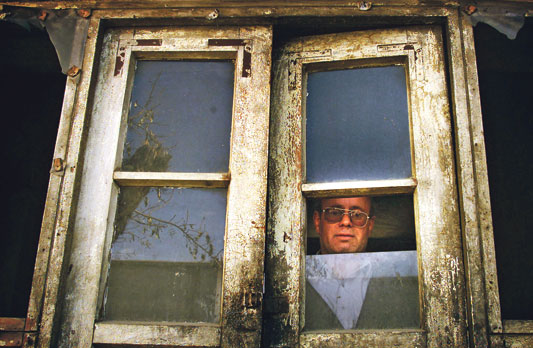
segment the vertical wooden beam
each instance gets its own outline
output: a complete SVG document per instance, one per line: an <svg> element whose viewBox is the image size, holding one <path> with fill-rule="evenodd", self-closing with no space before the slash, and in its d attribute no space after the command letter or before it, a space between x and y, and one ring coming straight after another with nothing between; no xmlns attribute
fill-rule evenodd
<svg viewBox="0 0 533 348"><path fill-rule="evenodd" d="M64 166L64 174L59 183L55 178L52 185L59 185L59 194L47 201L47 208L50 212L45 212L45 229L51 229L52 233L46 232L41 236L41 240L51 244L49 255L45 289L39 333L38 347L47 348L53 345L53 335L59 328L55 327L57 320L57 312L62 274L67 267L65 267L65 259L68 235L73 213L75 209L75 194L80 171L81 147L83 135L86 125L86 101L88 97L90 84L94 71L95 50L100 30L100 21L92 18L89 28L80 80L68 78L54 158L63 158Z"/></svg>
<svg viewBox="0 0 533 348"><path fill-rule="evenodd" d="M473 29L465 15L461 15L462 36L464 45L465 65L472 142L472 146L475 192L477 196L477 211L481 244L481 249L471 251L481 252L482 273L477 276L485 279L485 292L479 292L485 296L486 307L490 332L502 333L502 325L496 264L489 186L481 105L480 97ZM480 311L484 308L480 307Z"/></svg>

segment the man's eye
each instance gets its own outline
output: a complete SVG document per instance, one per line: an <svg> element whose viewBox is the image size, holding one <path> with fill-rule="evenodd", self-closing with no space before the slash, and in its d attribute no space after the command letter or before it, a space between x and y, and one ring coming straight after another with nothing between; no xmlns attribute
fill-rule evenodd
<svg viewBox="0 0 533 348"><path fill-rule="evenodd" d="M332 210L328 211L329 214L333 216L338 216L343 215L343 212L336 210Z"/></svg>
<svg viewBox="0 0 533 348"><path fill-rule="evenodd" d="M364 217L364 214L361 212L356 212L358 211L352 213L352 215L356 218L360 218Z"/></svg>

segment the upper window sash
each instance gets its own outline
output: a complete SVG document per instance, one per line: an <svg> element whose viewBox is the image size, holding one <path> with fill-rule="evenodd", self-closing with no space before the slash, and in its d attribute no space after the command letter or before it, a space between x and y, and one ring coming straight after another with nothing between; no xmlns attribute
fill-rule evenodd
<svg viewBox="0 0 533 348"><path fill-rule="evenodd" d="M242 327L246 328L245 341L258 342L260 338L261 308L254 299L263 289L264 227L265 215L271 37L271 29L267 27L242 27L210 28L187 27L178 29L124 29L110 30L103 39L99 74L96 80L90 127L87 138L83 173L73 235L71 265L65 284L67 291L59 340L61 346L90 347L92 343L109 344L158 344L188 346L238 346L243 338ZM96 314L103 300L116 205L119 186L228 187L223 277L220 324L172 323L172 329L164 323L132 323L102 322L95 325ZM234 60L235 64L230 160L228 173L180 173L126 172L115 169L120 168L136 60L182 60ZM154 340L156 330L159 338Z"/></svg>

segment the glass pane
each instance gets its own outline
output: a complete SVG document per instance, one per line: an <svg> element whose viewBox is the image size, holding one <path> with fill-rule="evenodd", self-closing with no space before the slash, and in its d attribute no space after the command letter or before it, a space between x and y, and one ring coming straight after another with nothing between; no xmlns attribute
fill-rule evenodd
<svg viewBox="0 0 533 348"><path fill-rule="evenodd" d="M372 204L371 202L372 213L375 217L372 231L369 236L366 248L366 252L416 250L416 240L414 220L414 208L412 195L396 195L390 196L372 197ZM307 255L316 255L320 248L320 243L319 236L314 226L313 217L314 211L319 208L321 201L318 199L309 199L307 203Z"/></svg>
<svg viewBox="0 0 533 348"><path fill-rule="evenodd" d="M234 63L225 61L138 61L132 94L128 123L127 139L124 147L122 171L224 172L228 170L233 97Z"/></svg>
<svg viewBox="0 0 533 348"><path fill-rule="evenodd" d="M416 251L400 251L396 252L362 253L319 255L306 256L306 285L305 330L334 329L381 329L404 328L420 328L420 323Z"/></svg>
<svg viewBox="0 0 533 348"><path fill-rule="evenodd" d="M306 170L307 182L319 182L353 180L369 180L407 178L411 176L410 136L405 72L402 66L383 67L342 70L309 73L307 81L306 124Z"/></svg>
<svg viewBox="0 0 533 348"><path fill-rule="evenodd" d="M336 329L375 329L420 328L419 299L417 271L417 259L412 196L400 195L383 197L349 197L308 200L308 231L307 236L305 326L305 330Z"/></svg>
<svg viewBox="0 0 533 348"><path fill-rule="evenodd" d="M208 189L147 188L123 187L119 195L117 212L115 222L115 234L111 251L111 262L104 319L111 320L165 321L198 322L218 322L220 318L220 303L227 189Z"/></svg>

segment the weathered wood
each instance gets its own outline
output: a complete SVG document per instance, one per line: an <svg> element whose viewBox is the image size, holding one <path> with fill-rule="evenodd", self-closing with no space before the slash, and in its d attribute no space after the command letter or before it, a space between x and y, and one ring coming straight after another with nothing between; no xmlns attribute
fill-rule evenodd
<svg viewBox="0 0 533 348"><path fill-rule="evenodd" d="M95 324L94 337L93 342L96 344L121 345L129 344L136 345L151 345L155 346L162 345L166 346L195 347L220 347L221 329L219 325L211 324L170 323L167 323L101 322Z"/></svg>
<svg viewBox="0 0 533 348"><path fill-rule="evenodd" d="M38 338L37 332L25 332L23 338L22 348L33 348L36 346L37 342L37 336Z"/></svg>
<svg viewBox="0 0 533 348"><path fill-rule="evenodd" d="M21 332L0 332L0 347L19 347L22 345L23 339L23 333Z"/></svg>
<svg viewBox="0 0 533 348"><path fill-rule="evenodd" d="M503 323L503 332L507 334L529 334L533 335L533 321L529 320L504 320Z"/></svg>
<svg viewBox="0 0 533 348"><path fill-rule="evenodd" d="M3 318L0 318L0 331L24 331L25 321L25 319L23 318L1 317Z"/></svg>
<svg viewBox="0 0 533 348"><path fill-rule="evenodd" d="M147 58L150 51L156 53L182 51L194 53L212 51L215 59L219 59L219 51L233 51L236 61L232 140L229 169L231 173L228 195L226 243L225 247L221 337L223 347L256 347L259 341L261 329L261 306L243 306L244 293L260 294L263 288L264 228L266 196L266 181L271 35L271 28L249 27L207 28L189 27L182 29L147 29L110 31L104 40L99 75L97 80L78 206L72 241L72 255L65 285L67 290L58 347L91 347L96 310L103 297L104 279L102 269L107 269L107 253L111 239L113 210L116 194L113 178L114 169L120 164L133 76L134 61L133 50L142 51ZM244 47L209 47L206 40L211 38L245 39L252 43L251 77L242 77ZM131 176L138 186L157 184L159 174L119 173L117 177ZM180 180L205 180L205 175L185 175L177 173L162 176L162 180L181 178ZM159 44L148 48L137 46L137 40L157 39ZM228 175L213 174L214 178L208 175L209 180L227 185ZM124 54L120 65L116 64L118 47Z"/></svg>
<svg viewBox="0 0 533 348"><path fill-rule="evenodd" d="M92 20L89 27L88 37L85 50L82 71L79 83L74 79L67 79L67 86L60 124L60 131L56 145L57 157L64 158L65 166L65 171L58 198L51 242L51 247L42 314L39 330L39 347L48 348L51 344L52 337L59 328L55 326L59 291L64 270L66 243L75 203L74 197L79 179L79 169L82 137L86 124L85 114L87 109L86 101L90 91L90 83L93 73L94 54L100 27L100 21Z"/></svg>
<svg viewBox="0 0 533 348"><path fill-rule="evenodd" d="M336 197L363 196L377 196L382 195L405 194L413 193L416 187L417 183L415 179L408 179L389 180L369 181L342 182L326 183L302 184L302 192L306 197L313 198Z"/></svg>
<svg viewBox="0 0 533 348"><path fill-rule="evenodd" d="M264 286L264 257L267 185L270 84L272 33L272 27L242 27L240 31L240 38L252 40L253 44L251 67L251 78L236 78L230 167L231 177L228 196L223 287L222 312L222 347L260 347L262 321L261 304L247 305L249 296L261 297ZM240 47L235 76L242 76L242 65L243 49Z"/></svg>
<svg viewBox="0 0 533 348"><path fill-rule="evenodd" d="M473 74L477 74L475 58L472 54L473 44L473 39L470 25L465 18L460 17L458 11L448 17L447 37L449 50L448 55L450 66L450 83L453 102L452 106L455 128L455 150L457 164L459 197L461 208L461 222L463 233L463 242L466 267L465 269L467 292L467 307L470 333L474 346L479 347L488 346L485 293L485 289L481 250L482 239L479 227L478 200L478 187L476 187L476 171L472 146L473 130L469 106L472 99L477 97L470 95L469 77Z"/></svg>
<svg viewBox="0 0 533 348"><path fill-rule="evenodd" d="M235 20L241 21L244 19L251 20L252 23L264 19L274 19L279 18L311 16L318 18L323 17L339 17L354 16L367 17L384 16L427 17L426 20L434 17L445 16L450 8L436 7L415 6L407 7L394 6L388 7L375 7L370 11L361 11L357 8L353 7L327 6L285 7L263 6L265 7L217 7L217 20L211 20L207 19L213 14L214 8L195 8L163 9L103 9L94 11L93 16L108 20L113 19L134 19L143 18L148 19L153 18L161 21L162 17L168 20L177 19L205 19L204 24L209 25L216 25L222 21ZM140 25L139 22L129 22L128 25ZM239 24L234 22L229 24Z"/></svg>
<svg viewBox="0 0 533 348"><path fill-rule="evenodd" d="M380 348L385 347L397 347L426 348L426 333L422 330L381 330L377 331L365 330L355 332L324 332L319 333L311 332L303 333L300 337L300 347L310 348L314 347L318 348L355 347Z"/></svg>
<svg viewBox="0 0 533 348"><path fill-rule="evenodd" d="M78 1L26 1L0 2L0 4L4 4L14 6L39 8L50 9L65 9L72 8L89 9L102 8L113 9L136 8L166 8L201 7L250 7L250 5L261 7L267 6L284 7L304 7L310 5L309 1L296 0L284 1L280 0L268 1L253 1L241 2L243 1L189 0L184 1L178 0L172 0L168 1L160 0L111 0L107 1L85 0ZM433 6L437 5L444 6L457 6L461 3L457 0L435 0L431 1L425 0L379 0L377 1L372 1L372 6L396 6L400 5L421 6ZM341 6L354 8L358 8L357 4L352 1L346 0L316 0L312 2L312 6ZM532 0L517 0L524 2L528 2Z"/></svg>
<svg viewBox="0 0 533 348"><path fill-rule="evenodd" d="M32 283L32 287L30 295L25 330L30 331L37 331L42 308L49 263L49 259L53 240L54 240L54 227L56 222L58 202L59 202L62 182L65 173L64 169L59 172L52 170L49 181L45 207L43 215ZM67 78L58 133L53 158L65 159L69 137L76 92L76 84L72 79Z"/></svg>
<svg viewBox="0 0 533 348"><path fill-rule="evenodd" d="M503 340L504 348L529 348L533 347L533 335L512 335L504 334L503 336Z"/></svg>
<svg viewBox="0 0 533 348"><path fill-rule="evenodd" d="M483 128L482 112L481 107L473 31L464 15L462 21L465 61L465 78L468 95L468 106L470 114L471 139L470 143L463 145L471 147L473 166L474 171L472 180L474 181L478 225L480 242L466 246L467 253L479 254L478 258L483 259L482 270L479 269L479 260L473 265L467 267L474 267L474 272L479 280L474 280L485 289L471 290L477 301L482 300L487 301L485 306L478 303L477 309L472 309L478 312L472 314L478 317L479 330L485 331L484 326L488 324L491 333L502 333L502 323L498 284L494 241L488 176ZM487 311L487 319L482 320L483 311ZM462 43L457 42L455 48Z"/></svg>
<svg viewBox="0 0 533 348"><path fill-rule="evenodd" d="M303 172L302 167L303 140L302 129L304 108L302 96L303 65L322 62L390 57L405 57L407 69L412 128L414 174L418 183L414 194L417 237L417 249L419 253L419 276L423 284L422 291L423 325L427 332L427 345L433 347L458 347L467 345L464 282L460 227L456 192L450 119L445 75L442 36L438 28L411 28L407 29L371 31L307 37L295 40L286 46L275 66L274 73L270 175L270 211L267 250L267 290L273 298L286 298L290 306L287 313L274 313L270 319L275 321L264 336L270 336L265 346L294 346L302 337L298 334L303 325L301 305L303 297L303 250L305 231L305 203L301 193ZM298 56L299 51L316 54L302 54Z"/></svg>
<svg viewBox="0 0 533 348"><path fill-rule="evenodd" d="M147 186L170 187L201 188L211 188L228 187L230 180L230 176L226 173L176 173L142 172L114 172L113 178L120 186Z"/></svg>

